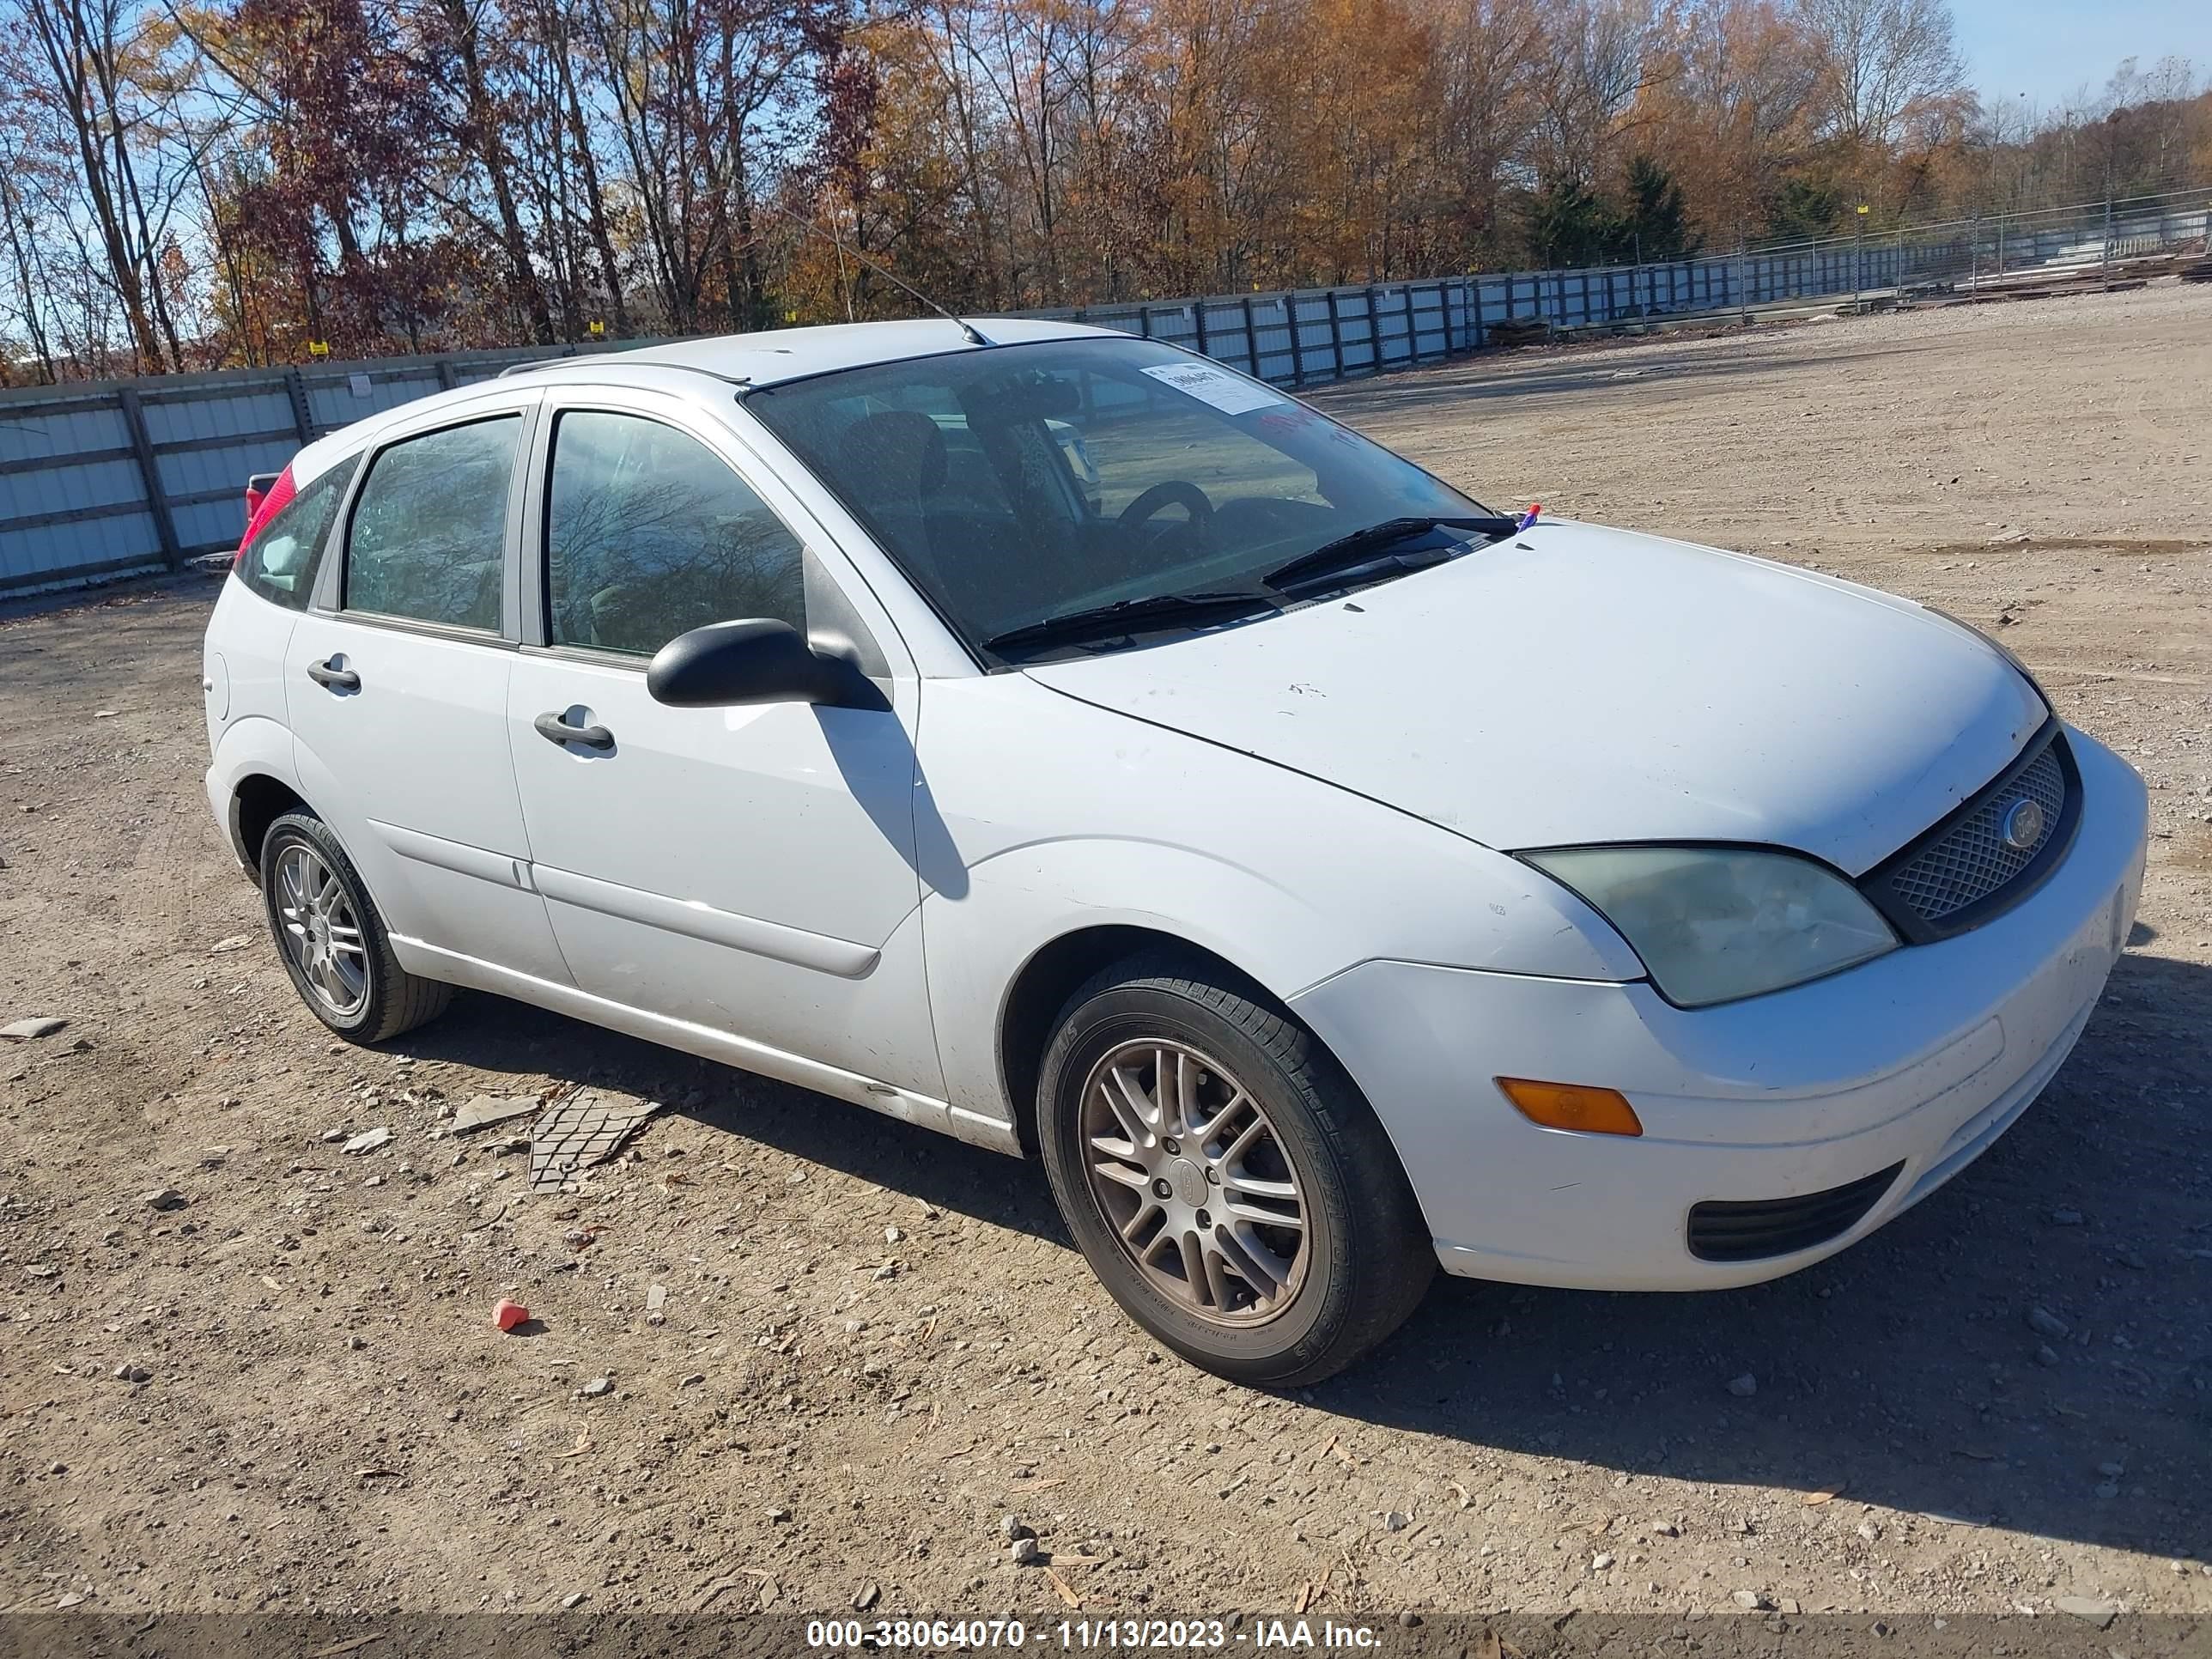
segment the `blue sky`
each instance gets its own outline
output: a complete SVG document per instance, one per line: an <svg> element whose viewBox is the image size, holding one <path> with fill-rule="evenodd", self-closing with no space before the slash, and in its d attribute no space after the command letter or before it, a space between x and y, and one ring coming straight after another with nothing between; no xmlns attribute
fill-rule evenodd
<svg viewBox="0 0 2212 1659"><path fill-rule="evenodd" d="M2123 58L2134 55L2144 69L2161 56L2177 54L2193 59L2200 81L2212 74L2212 0L1952 0L1959 44L1968 64L1969 80L1988 104L2027 92L2029 103L2048 108L2067 100L2086 83L2094 92L2101 87Z"/></svg>

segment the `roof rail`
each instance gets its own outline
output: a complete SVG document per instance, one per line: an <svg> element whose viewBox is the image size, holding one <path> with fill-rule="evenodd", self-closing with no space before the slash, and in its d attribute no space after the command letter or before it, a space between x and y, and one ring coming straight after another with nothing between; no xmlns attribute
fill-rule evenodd
<svg viewBox="0 0 2212 1659"><path fill-rule="evenodd" d="M499 370L495 378L501 379L558 364L576 355L574 348L571 346L556 356L528 360L511 364Z"/></svg>
<svg viewBox="0 0 2212 1659"><path fill-rule="evenodd" d="M696 374L741 390L748 390L755 384L751 376L729 374L696 364L656 360L650 367ZM501 369L495 378L501 379L549 368L562 366L584 355L572 348L557 356L515 363Z"/></svg>

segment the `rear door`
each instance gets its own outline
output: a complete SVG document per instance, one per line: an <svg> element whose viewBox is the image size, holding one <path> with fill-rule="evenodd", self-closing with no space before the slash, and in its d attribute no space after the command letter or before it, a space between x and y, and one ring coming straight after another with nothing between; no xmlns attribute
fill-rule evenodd
<svg viewBox="0 0 2212 1659"><path fill-rule="evenodd" d="M443 412L386 441L368 456L342 514L341 532L316 581L316 602L299 621L287 648L287 698L302 789L341 837L402 948L483 961L560 984L569 982L542 902L529 881L529 852L504 728L508 679L515 656L516 584L510 555L521 518L518 479L537 399L511 393Z"/></svg>
<svg viewBox="0 0 2212 1659"><path fill-rule="evenodd" d="M540 888L577 985L595 995L933 1098L943 1089L922 977L915 832L916 677L887 620L793 499L730 431L678 399L649 392L556 388L547 394L526 547L526 640L510 681L508 731ZM847 640L892 705L878 711L786 703L728 708L669 708L647 695L645 668L659 647L695 626L751 617L776 617L817 637ZM560 735L597 727L595 747ZM764 1055L760 1068L795 1074Z"/></svg>

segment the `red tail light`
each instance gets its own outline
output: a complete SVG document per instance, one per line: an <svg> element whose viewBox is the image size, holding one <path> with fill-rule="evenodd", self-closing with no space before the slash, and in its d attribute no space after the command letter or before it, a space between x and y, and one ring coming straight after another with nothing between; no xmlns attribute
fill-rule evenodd
<svg viewBox="0 0 2212 1659"><path fill-rule="evenodd" d="M246 490L246 526L233 562L236 569L258 532L294 497L295 489L292 472L289 465L277 475L257 475L248 480Z"/></svg>

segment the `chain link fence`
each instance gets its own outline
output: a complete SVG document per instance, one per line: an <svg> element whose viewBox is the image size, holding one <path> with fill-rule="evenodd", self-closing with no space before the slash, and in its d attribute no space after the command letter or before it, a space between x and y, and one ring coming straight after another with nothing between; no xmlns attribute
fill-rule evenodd
<svg viewBox="0 0 2212 1659"><path fill-rule="evenodd" d="M1488 346L1786 308L1799 302L1855 298L1869 305L1941 298L1993 298L2031 286L2111 275L2121 262L2203 246L2212 216L2212 190L1877 231L1649 264L1480 275L1424 281L1083 307L1030 314L1066 318L1182 345L1273 382L1296 387L1360 376Z"/></svg>
<svg viewBox="0 0 2212 1659"><path fill-rule="evenodd" d="M2203 246L2212 216L2212 190L1875 232L1651 264L1510 273L1096 307L1027 314L1072 319L1183 346L1279 385L1300 388L1444 359L1487 346L1778 310L1847 295L1871 304L1932 297L1991 297L2022 285L2110 277L2123 263ZM508 365L608 346L516 349L0 391L0 596L60 588L163 568L234 546L243 530L243 481L276 470L310 439L422 395L492 378Z"/></svg>

